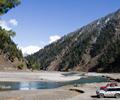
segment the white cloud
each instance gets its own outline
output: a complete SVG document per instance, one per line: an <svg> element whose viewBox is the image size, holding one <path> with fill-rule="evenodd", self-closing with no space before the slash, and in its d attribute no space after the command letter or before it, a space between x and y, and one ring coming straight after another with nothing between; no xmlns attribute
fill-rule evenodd
<svg viewBox="0 0 120 100"><path fill-rule="evenodd" d="M39 43L42 45L40 46L32 45L24 47L19 46L19 47L21 50L23 54L23 56L25 56L33 54L37 52L45 46L47 44L44 42ZM55 42L57 40L61 38L60 36L56 35L52 36L50 36L49 39L49 43Z"/></svg>
<svg viewBox="0 0 120 100"><path fill-rule="evenodd" d="M5 20L0 20L0 25L2 28L7 30L11 30L11 26L10 28L8 24Z"/></svg>
<svg viewBox="0 0 120 100"><path fill-rule="evenodd" d="M24 56L32 54L40 50L42 48L38 46L29 45L31 46L24 47L20 47L20 49L21 49Z"/></svg>
<svg viewBox="0 0 120 100"><path fill-rule="evenodd" d="M13 19L9 20L9 23L12 25L17 26L18 24L17 20L16 19Z"/></svg>
<svg viewBox="0 0 120 100"><path fill-rule="evenodd" d="M49 39L49 43L55 42L56 41L61 38L59 35L52 35L54 36L50 36Z"/></svg>
<svg viewBox="0 0 120 100"><path fill-rule="evenodd" d="M18 23L16 19L11 19L8 21L4 20L0 20L0 26L4 29L8 30L8 31L12 29L12 26L17 26L18 24Z"/></svg>

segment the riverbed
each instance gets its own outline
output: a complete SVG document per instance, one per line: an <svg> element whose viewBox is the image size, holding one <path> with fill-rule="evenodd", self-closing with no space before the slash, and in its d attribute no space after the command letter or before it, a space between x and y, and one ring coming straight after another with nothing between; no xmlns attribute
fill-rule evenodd
<svg viewBox="0 0 120 100"><path fill-rule="evenodd" d="M26 82L48 82L63 83L69 83L69 84L61 86L55 88L47 89L36 89L32 88L28 89L23 88L16 90L10 90L0 91L0 100L81 100L117 100L114 98L110 98L100 99L96 97L96 91L97 87L99 87L107 84L109 82L102 82L101 84L99 77L103 76L104 74L93 73L95 74L89 73L75 73L57 72L0 72L0 81L3 82L12 82L25 83L26 85L19 85L22 86L28 86L28 83L26 84ZM70 91L71 89L75 89L73 88L78 89L84 91L84 93L80 93L75 91ZM93 82L93 80L97 80L99 82ZM113 76L114 76L114 74L110 74ZM120 74L116 75L119 76ZM105 75L109 75L107 74L105 74ZM6 87L9 88L9 87L10 86ZM85 79L88 78L87 80ZM80 84L78 83L81 82ZM80 85L75 85L78 84ZM89 83L88 81L89 79ZM81 80L83 81L80 81Z"/></svg>
<svg viewBox="0 0 120 100"><path fill-rule="evenodd" d="M0 75L0 90L27 90L44 89L52 89L68 85L74 85L74 86L79 84L92 83L96 82L97 83L102 82L106 82L107 80L106 78L99 76L86 76L80 73L66 72L57 72L59 73L53 72L47 72L49 73L45 72L35 73L31 72L33 73L21 72L15 72L11 73L1 72ZM23 81L24 80L26 81Z"/></svg>

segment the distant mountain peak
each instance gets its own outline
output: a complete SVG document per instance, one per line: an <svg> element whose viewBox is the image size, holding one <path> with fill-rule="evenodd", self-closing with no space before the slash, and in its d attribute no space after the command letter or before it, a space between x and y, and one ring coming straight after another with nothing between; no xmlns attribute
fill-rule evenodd
<svg viewBox="0 0 120 100"><path fill-rule="evenodd" d="M120 13L120 9L119 9L115 12Z"/></svg>

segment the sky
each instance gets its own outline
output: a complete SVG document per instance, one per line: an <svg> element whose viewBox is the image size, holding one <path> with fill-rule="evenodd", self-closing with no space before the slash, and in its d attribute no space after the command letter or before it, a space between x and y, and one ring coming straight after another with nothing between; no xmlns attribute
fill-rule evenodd
<svg viewBox="0 0 120 100"><path fill-rule="evenodd" d="M18 47L22 49L23 53L26 53L31 54L37 51L47 45L55 41L65 35L71 32L76 30L81 27L88 24L93 21L108 14L117 10L120 9L120 0L21 0L21 5L11 10L6 14L2 16L1 17L0 22L0 26L9 30L11 29L16 32L16 36L13 39L18 46Z"/></svg>

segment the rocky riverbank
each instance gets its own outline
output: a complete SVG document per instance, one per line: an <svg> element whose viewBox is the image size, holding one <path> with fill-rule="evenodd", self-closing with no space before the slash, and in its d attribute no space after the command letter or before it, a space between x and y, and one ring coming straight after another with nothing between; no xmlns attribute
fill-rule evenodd
<svg viewBox="0 0 120 100"><path fill-rule="evenodd" d="M79 99L84 100L117 100L114 98L107 98L101 99L97 98L96 94L96 90L98 87L106 85L109 82L105 82L103 83L94 83L80 84L76 87L73 85L69 85L54 89L44 89L36 90L23 90L5 91L1 91L0 94L0 100L81 100ZM79 75L83 75L83 72L82 74L74 73L73 74L61 72L11 72L0 72L0 81L52 81L61 82L65 81L75 80L82 77ZM120 74L107 74L89 73L84 73L85 76L101 76L108 77L116 79L119 78ZM118 83L119 84L120 86L120 83Z"/></svg>

